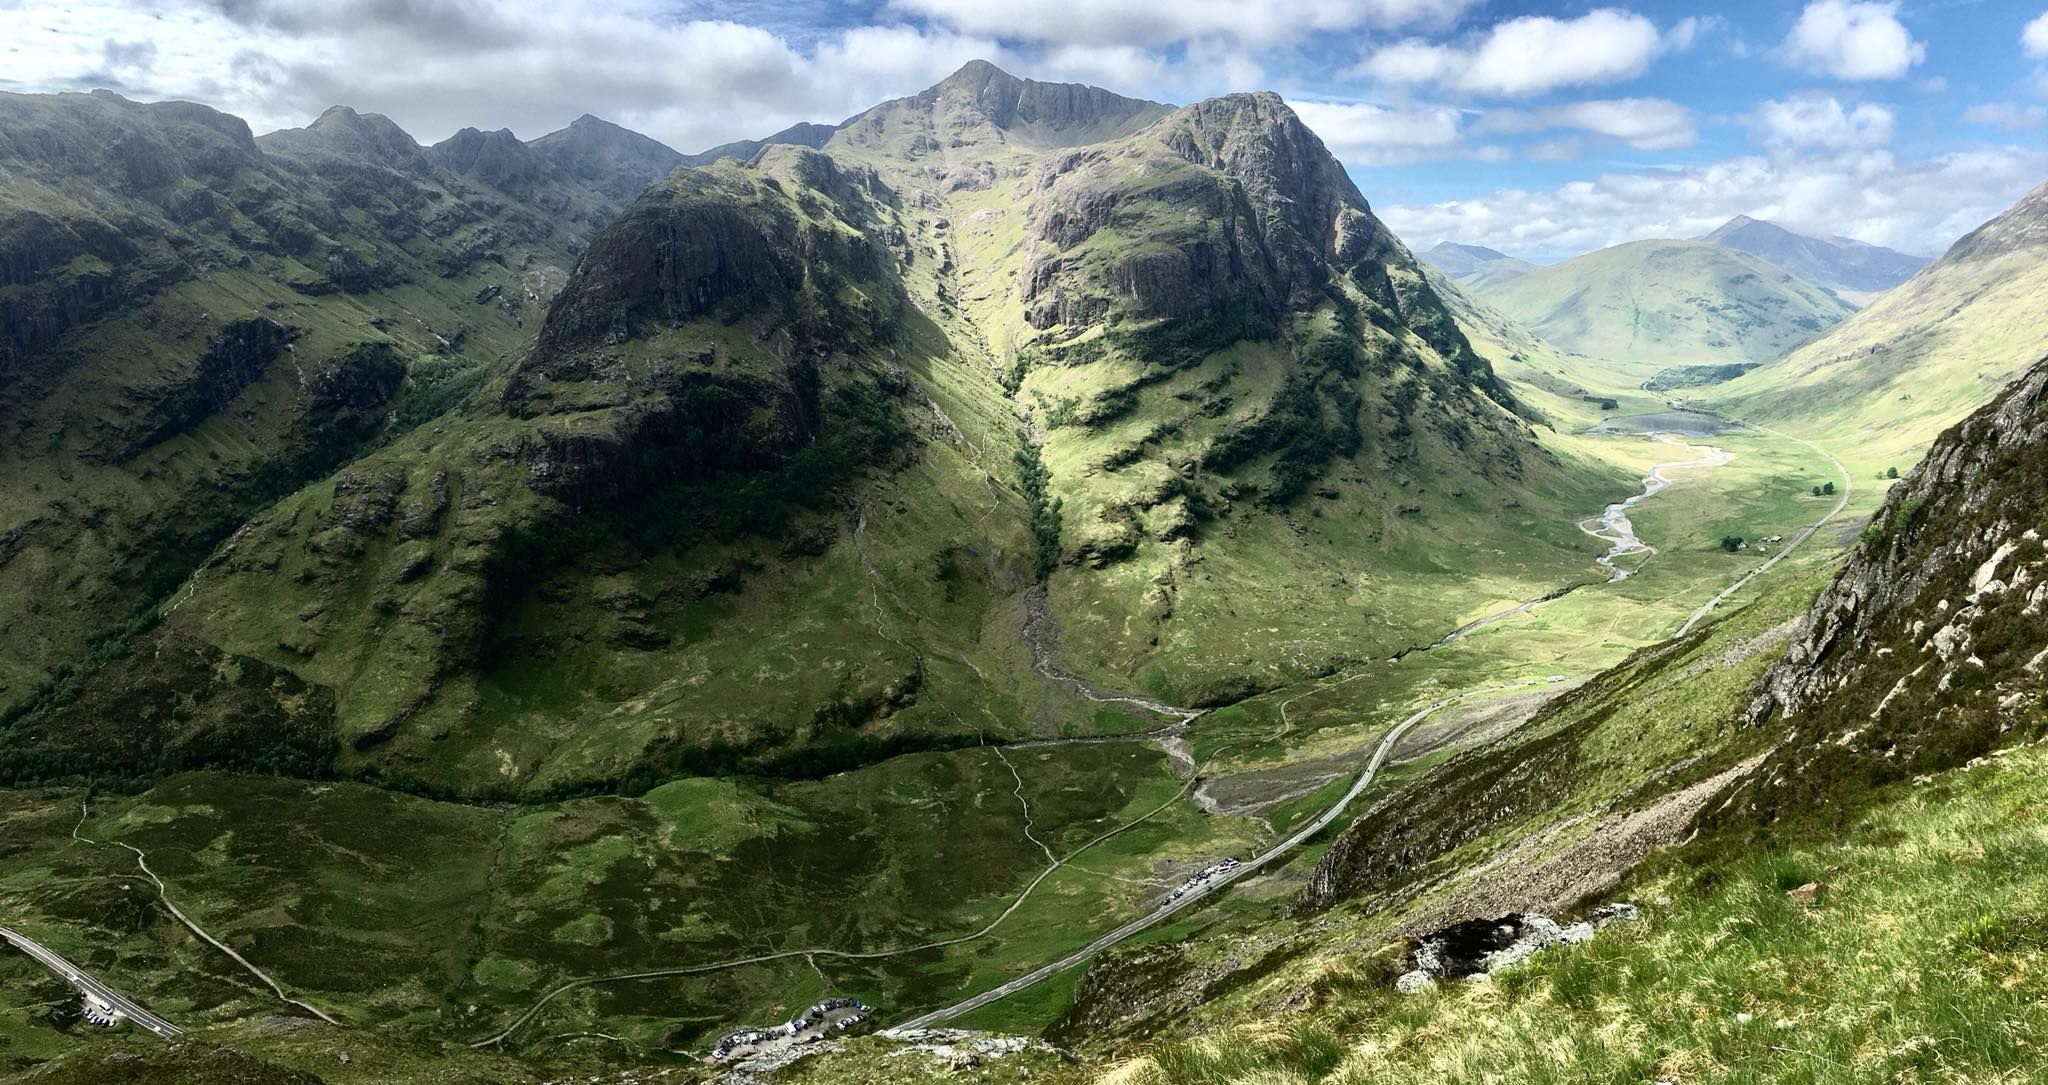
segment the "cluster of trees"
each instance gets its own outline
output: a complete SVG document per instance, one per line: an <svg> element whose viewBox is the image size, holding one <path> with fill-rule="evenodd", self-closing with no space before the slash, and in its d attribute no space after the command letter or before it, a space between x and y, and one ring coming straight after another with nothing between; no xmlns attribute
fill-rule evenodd
<svg viewBox="0 0 2048 1085"><path fill-rule="evenodd" d="M1015 455L1020 486L1030 507L1030 527L1036 547L1036 573L1041 580L1047 578L1060 561L1061 505L1060 499L1049 494L1050 470L1044 463L1039 448L1026 436L1020 443Z"/></svg>
<svg viewBox="0 0 2048 1085"><path fill-rule="evenodd" d="M1832 481L1813 486L1811 490L1811 495L1817 497L1822 496L1833 495L1837 492L1835 484Z"/></svg>

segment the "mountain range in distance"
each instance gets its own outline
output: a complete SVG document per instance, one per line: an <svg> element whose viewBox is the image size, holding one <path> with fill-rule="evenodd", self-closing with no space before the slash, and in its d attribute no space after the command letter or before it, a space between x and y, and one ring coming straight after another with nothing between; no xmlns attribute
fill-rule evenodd
<svg viewBox="0 0 2048 1085"><path fill-rule="evenodd" d="M1722 379L1775 357L1829 329L1855 309L1916 274L1928 261L1848 239L1811 237L1742 215L1698 241L1650 240L1631 242L1541 266L1483 246L1441 243L1426 254L1436 266L1538 334L1570 350L1606 359L1626 372L1669 388Z"/></svg>
<svg viewBox="0 0 2048 1085"><path fill-rule="evenodd" d="M1757 256L1804 281L1832 290L1859 306L1906 281L1931 261L1927 259L1848 238L1814 236L1741 214L1697 240ZM1443 241L1424 254L1436 266L1464 284L1479 287L1532 270L1536 265L1493 248Z"/></svg>

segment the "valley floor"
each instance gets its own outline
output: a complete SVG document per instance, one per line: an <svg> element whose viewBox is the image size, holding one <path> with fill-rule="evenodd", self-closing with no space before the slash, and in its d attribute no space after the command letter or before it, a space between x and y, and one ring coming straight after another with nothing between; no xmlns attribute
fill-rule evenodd
<svg viewBox="0 0 2048 1085"><path fill-rule="evenodd" d="M1341 797L1390 726L1424 706L1496 686L1517 688L1430 720L1394 749L1388 778L1285 862L1135 939L1155 945L1273 915L1294 897L1338 834L1386 795L1464 750L1509 734L1543 702L1671 633L1696 606L1770 555L1721 549L1723 535L1790 536L1834 505L1809 493L1831 470L1810 448L1764 433L1727 433L1710 440L1733 455L1721 466L1673 473L1677 483L1629 511L1636 530L1657 552L1624 560L1634 575L1606 584L1590 538L1585 586L1525 611L1520 604L1558 586L1499 583L1500 599L1443 618L1446 629L1514 611L1459 638L1210 711L1170 738L915 754L818 781L683 779L638 798L598 798L531 807L446 804L362 786L198 775L176 778L137 798L95 797L83 835L142 847L176 903L275 976L286 992L350 1022L401 1037L375 1072L366 1057L312 1067L327 1080L404 1080L399 1067L432 1065L443 1045L489 1037L520 1021L510 1048L576 1064L669 1045L701 1051L727 1030L781 1021L828 994L863 998L886 1024L990 988L1151 910L1187 876L1227 856L1249 857L1309 823ZM81 796L54 792L0 794L0 913L179 1025L211 1038L300 1053L357 1044L277 1021L294 1011L242 969L168 920L128 852L72 840ZM18 1068L67 1053L139 1042L52 1027L64 986L20 958L1 958L0 1059ZM1036 1032L1064 1012L1083 975L1077 968L948 1024ZM1727 606L1813 575L1854 532L1841 520ZM1640 437L1579 438L1632 471L1692 455ZM625 976L568 990L529 1021L521 1017L541 994L569 980ZM641 975L751 957L765 960L688 975Z"/></svg>

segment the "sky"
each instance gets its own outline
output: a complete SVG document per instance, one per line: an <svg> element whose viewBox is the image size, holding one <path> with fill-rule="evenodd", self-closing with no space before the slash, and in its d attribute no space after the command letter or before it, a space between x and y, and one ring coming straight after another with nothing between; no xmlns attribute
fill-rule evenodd
<svg viewBox="0 0 2048 1085"><path fill-rule="evenodd" d="M1380 216L1419 250L1449 239L1548 260L1634 239L1701 236L1737 213L1931 256L2048 177L2048 0L1645 0L1614 4L1496 0L847 0L0 0L0 91L111 89L137 99L187 98L245 117L258 132L303 125L335 103L387 114L425 143L470 125L536 137L592 112L688 152L808 121L836 122L886 98L914 93L978 57L1025 77L1088 83L1176 104L1239 90L1279 91L1343 161Z"/></svg>

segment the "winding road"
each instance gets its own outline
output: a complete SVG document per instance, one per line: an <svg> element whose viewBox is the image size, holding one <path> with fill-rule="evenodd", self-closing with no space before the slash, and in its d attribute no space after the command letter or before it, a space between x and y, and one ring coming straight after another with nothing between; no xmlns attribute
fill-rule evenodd
<svg viewBox="0 0 2048 1085"><path fill-rule="evenodd" d="M83 995L102 1002L143 1028L165 1038L180 1036L183 1030L153 1013L28 936L0 926L0 939L10 944L77 988Z"/></svg>
<svg viewBox="0 0 2048 1085"><path fill-rule="evenodd" d="M893 1026L887 1033L902 1033L928 1028L1034 985L1087 960L1112 947L1158 925L1201 900L1279 860L1329 826L1370 786L1389 752L1408 730L1442 708L1474 697L1537 683L1527 682L1478 689L1435 702L1403 720L1387 733L1349 790L1317 818L1275 846L1142 917L1126 923L1072 954L962 1001Z"/></svg>

